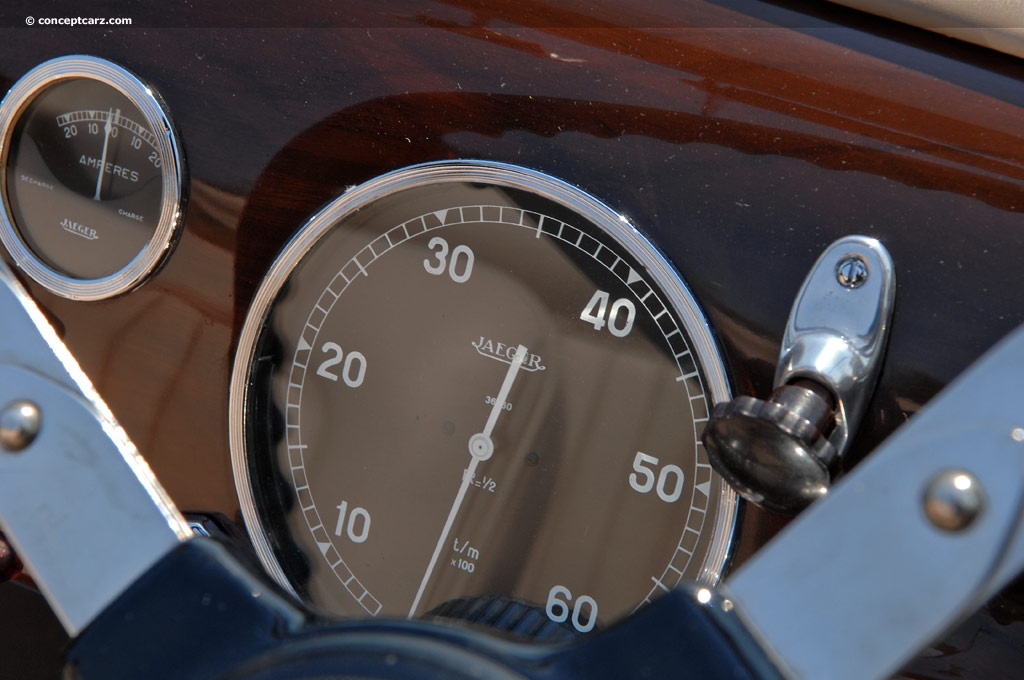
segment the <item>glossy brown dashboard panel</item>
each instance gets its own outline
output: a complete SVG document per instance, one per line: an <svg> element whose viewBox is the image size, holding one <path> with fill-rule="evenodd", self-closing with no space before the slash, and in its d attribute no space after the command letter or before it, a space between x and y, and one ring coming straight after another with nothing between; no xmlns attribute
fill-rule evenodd
<svg viewBox="0 0 1024 680"><path fill-rule="evenodd" d="M524 165L574 183L632 219L659 246L687 280L717 334L736 393L768 393L779 343L794 293L819 252L837 237L858 232L881 238L897 263L897 308L882 379L849 459L857 462L980 354L1024 320L1024 288L1017 285L1024 235L1024 65L1011 58L835 7L813 3L709 2L570 3L454 1L346 4L344 10L313 5L286 16L236 17L228 10L136 10L133 28L24 26L33 10L1 9L0 89L47 58L79 52L124 64L153 85L165 99L180 132L191 176L183 238L163 269L146 286L126 296L95 303L70 302L27 284L181 508L239 518L227 444L228 388L235 344L252 295L278 251L318 208L348 187L400 167L436 159L476 158ZM752 553L782 522L751 509L739 540L738 561ZM982 625L1004 650L1020 645L1021 632L987 617ZM928 673L940 673L949 647L924 663ZM80 14L76 5L57 3L46 11L55 16Z"/></svg>

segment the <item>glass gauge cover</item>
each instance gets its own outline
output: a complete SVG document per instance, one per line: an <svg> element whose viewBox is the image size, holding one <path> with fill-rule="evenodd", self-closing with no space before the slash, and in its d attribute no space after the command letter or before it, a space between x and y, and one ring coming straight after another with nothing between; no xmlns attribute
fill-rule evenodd
<svg viewBox="0 0 1024 680"><path fill-rule="evenodd" d="M705 321L683 283L661 254L621 216L579 190L535 171L483 162L425 164L393 173L349 191L309 221L280 256L259 290L242 333L231 388L232 461L246 521L267 570L300 597L329 612L351 616L418 617L460 597L508 598L536 609L584 634L627 614L683 580L716 581L728 556L737 513L737 498L713 471L699 441L712 403L729 398L723 367Z"/></svg>
<svg viewBox="0 0 1024 680"><path fill-rule="evenodd" d="M21 78L6 96L0 109L3 212L0 218L0 237L17 264L38 282L58 294L75 299L99 299L135 288L162 262L173 243L182 214L182 155L165 109L151 89L118 65L91 57L73 56L47 61Z"/></svg>

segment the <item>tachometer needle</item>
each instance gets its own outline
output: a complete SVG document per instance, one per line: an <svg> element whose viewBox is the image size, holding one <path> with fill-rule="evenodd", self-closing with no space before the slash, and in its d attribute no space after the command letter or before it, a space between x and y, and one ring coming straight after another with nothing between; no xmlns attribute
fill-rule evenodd
<svg viewBox="0 0 1024 680"><path fill-rule="evenodd" d="M104 176L109 143L111 137L112 125L112 120L115 112L111 109L108 113L107 121L104 127L104 141L98 174L95 192L93 200L100 200L100 194ZM120 118L120 108L115 114Z"/></svg>
<svg viewBox="0 0 1024 680"><path fill-rule="evenodd" d="M435 568L441 552L445 546L456 517L480 462L489 459L493 453L494 447L491 435L505 404L511 388L528 353L526 346L520 344L506 374L498 394L495 399L484 429L470 437L468 444L471 457L469 465L464 472L462 481L428 566L409 612L408 618L414 617L426 588Z"/></svg>

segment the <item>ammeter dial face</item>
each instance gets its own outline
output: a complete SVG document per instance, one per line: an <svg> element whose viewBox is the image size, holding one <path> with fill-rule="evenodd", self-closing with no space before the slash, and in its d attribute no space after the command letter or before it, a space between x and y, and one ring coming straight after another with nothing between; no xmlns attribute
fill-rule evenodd
<svg viewBox="0 0 1024 680"><path fill-rule="evenodd" d="M311 220L283 252L259 291L243 331L232 384L232 446L238 492L263 562L282 583L324 610L344 615L417 617L454 598L479 595L523 600L584 634L625 615L684 579L714 582L726 560L736 517L736 498L709 465L699 440L712 402L728 398L724 372L704 321L683 283L662 256L625 220L577 189L541 174L510 166L470 163L417 165L352 189Z"/></svg>
<svg viewBox="0 0 1024 680"><path fill-rule="evenodd" d="M181 155L168 118L156 95L135 77L114 64L89 57L66 57L42 64L21 79L7 95L0 110L3 205L0 236L19 266L56 293L78 299L98 299L129 290L143 281L164 258L172 244L180 218L182 199Z"/></svg>

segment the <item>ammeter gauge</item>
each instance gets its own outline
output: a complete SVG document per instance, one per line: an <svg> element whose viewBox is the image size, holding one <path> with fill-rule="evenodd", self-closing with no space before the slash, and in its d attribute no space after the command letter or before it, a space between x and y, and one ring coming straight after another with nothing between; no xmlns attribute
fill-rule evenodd
<svg viewBox="0 0 1024 680"><path fill-rule="evenodd" d="M738 508L736 496L710 466L700 441L711 404L729 397L724 368L706 323L688 290L666 259L628 221L577 188L535 171L502 164L466 161L409 167L352 189L311 219L281 255L260 288L241 335L232 382L231 435L236 482L251 535L268 570L301 597L330 612L349 615L419 617L460 598L502 598L528 605L584 635L623 616L684 580L715 582L729 553Z"/></svg>
<svg viewBox="0 0 1024 680"><path fill-rule="evenodd" d="M55 293L73 299L101 299L131 290L141 284L164 260L176 238L183 205L183 157L166 110L155 92L132 74L111 62L87 56L70 56L51 60L30 71L11 88L0 106L0 156L3 209L0 213L0 238L17 265L38 282Z"/></svg>

